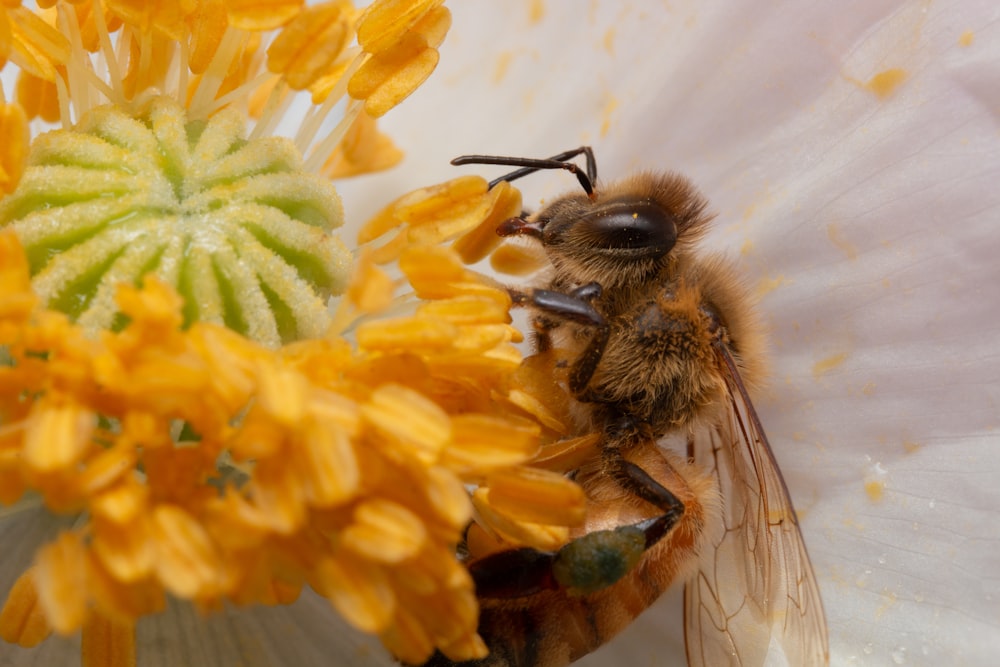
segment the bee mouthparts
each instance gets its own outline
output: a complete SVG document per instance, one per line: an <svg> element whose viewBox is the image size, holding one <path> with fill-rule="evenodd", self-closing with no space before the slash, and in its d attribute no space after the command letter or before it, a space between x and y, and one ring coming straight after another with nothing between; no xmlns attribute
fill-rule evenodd
<svg viewBox="0 0 1000 667"><path fill-rule="evenodd" d="M526 235L541 239L543 235L543 224L537 221L533 222L529 222L522 217L512 217L500 223L496 229L496 233L500 236L504 237L518 235Z"/></svg>

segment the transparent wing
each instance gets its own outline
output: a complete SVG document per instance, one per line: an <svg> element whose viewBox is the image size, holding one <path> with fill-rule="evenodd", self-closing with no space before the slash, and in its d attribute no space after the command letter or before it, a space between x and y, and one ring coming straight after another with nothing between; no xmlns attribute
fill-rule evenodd
<svg viewBox="0 0 1000 667"><path fill-rule="evenodd" d="M786 486L728 348L720 341L715 345L720 367L727 383L729 410L720 422L702 428L691 437L689 447L696 462L716 473L723 498L723 525L717 526L701 558L698 574L685 587L685 628L688 662L691 667L753 667L787 665L798 667L828 666L829 660L827 629L819 591Z"/></svg>

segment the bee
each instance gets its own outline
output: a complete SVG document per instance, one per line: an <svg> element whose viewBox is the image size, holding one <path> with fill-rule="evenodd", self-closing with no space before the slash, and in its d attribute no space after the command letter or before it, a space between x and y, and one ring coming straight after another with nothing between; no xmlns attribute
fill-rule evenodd
<svg viewBox="0 0 1000 667"><path fill-rule="evenodd" d="M809 667L829 664L826 623L818 588L790 497L746 388L761 376L762 330L732 263L722 256L703 252L697 245L710 221L706 201L684 177L673 173L643 172L606 184L598 181L592 149L583 147L544 159L468 155L451 163L505 165L519 168L491 182L510 181L544 169L566 169L575 175L583 191L562 195L534 214L508 219L496 230L502 237L523 236L541 244L550 265L546 282L532 289L509 288L515 303L531 309L535 344L540 355L565 355L567 388L579 434L597 433L599 442L570 473L589 496L586 522L557 553L520 548L479 555L470 545L466 559L481 605L479 630L491 652L485 659L460 664L481 667L555 667L573 662L611 639L676 581L684 581L686 654L691 667L751 666L781 664ZM438 652L428 665L454 665ZM585 168L571 161L582 154Z"/></svg>

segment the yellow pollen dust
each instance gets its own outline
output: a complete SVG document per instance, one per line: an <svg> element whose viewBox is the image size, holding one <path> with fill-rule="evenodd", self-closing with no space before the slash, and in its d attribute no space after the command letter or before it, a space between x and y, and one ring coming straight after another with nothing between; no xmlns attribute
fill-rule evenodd
<svg viewBox="0 0 1000 667"><path fill-rule="evenodd" d="M812 371L813 377L817 379L842 365L849 356L846 352L833 354L818 361L813 364Z"/></svg>
<svg viewBox="0 0 1000 667"><path fill-rule="evenodd" d="M892 68L880 72L876 74L863 84L865 88L876 95L880 99L884 100L891 96L908 77L906 70L899 68Z"/></svg>
<svg viewBox="0 0 1000 667"><path fill-rule="evenodd" d="M866 481L864 485L865 492L871 502L879 502L883 499L885 488L884 482L880 481Z"/></svg>

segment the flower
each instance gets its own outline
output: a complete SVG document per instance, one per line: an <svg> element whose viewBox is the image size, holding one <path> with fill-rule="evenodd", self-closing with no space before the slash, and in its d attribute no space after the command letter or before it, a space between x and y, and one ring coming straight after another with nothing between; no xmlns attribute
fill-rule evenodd
<svg viewBox="0 0 1000 667"><path fill-rule="evenodd" d="M382 0L359 12L348 2L166 5L110 1L54 4L49 13L6 8L7 51L22 70L17 93L27 104L7 104L0 125L5 137L0 225L0 502L9 507L11 535L25 515L52 529L29 547L34 553L4 589L0 638L26 648L82 630L79 652L86 666L133 664L144 655L143 618L168 610L168 597L208 613L229 605L290 605L308 588L322 597L353 627L376 636L398 659L420 664L436 649L459 661L484 656L472 580L455 553L474 508L466 484L479 486L475 502L498 518L496 533L532 546L555 548L583 516L583 492L562 475L526 467L540 445L542 427L506 397L521 360L507 292L461 264L457 253L437 244L477 223L476 212L520 210L510 187L490 193L478 178L462 217L431 188L403 199L426 225L389 248L361 248L351 269L348 251L332 232L344 218L339 197L327 177L387 167L400 156L373 123L414 91L433 70L451 17L440 1ZM308 91L312 104L293 139L270 135L296 90ZM26 139L28 116L51 117L64 127ZM347 94L343 118L330 129L323 124ZM525 515L526 498L511 488L547 498ZM327 297L344 291L334 309ZM248 112L257 118L247 136Z"/></svg>
<svg viewBox="0 0 1000 667"><path fill-rule="evenodd" d="M831 635L832 665L992 664L997 651L995 553L999 499L993 482L997 320L988 289L998 281L993 222L999 203L992 177L998 154L994 119L995 29L985 8L961 0L930 4L857 2L825 6L736 7L723 2L595 3L586 7L531 2L456 11L453 33L439 71L407 106L408 115L388 116L383 126L418 160L378 177L337 186L362 221L401 191L454 178L448 158L471 152L541 156L586 142L594 144L603 177L645 167L683 170L705 191L719 215L707 244L737 254L757 287L773 338L771 387L755 400L802 519L805 538L823 590ZM391 664L370 645L330 629L325 600L304 592L295 605L220 612L192 622L175 610L139 623L137 639L163 647L175 643L178 629L244 664ZM684 664L679 588L607 647L579 664ZM27 508L7 522L4 544L17 544L52 527L53 515ZM519 183L527 206L574 186L562 174L542 174ZM18 656L59 665L57 638ZM30 554L5 554L4 560L30 563Z"/></svg>
<svg viewBox="0 0 1000 667"><path fill-rule="evenodd" d="M998 318L989 296L999 278L995 224L1000 204L993 180L1000 157L995 119L996 31L988 12L971 2L924 3L892 2L772 6L717 2L595 3L585 8L527 1L514 10L455 12L453 48L467 48L463 62L432 80L407 110L430 117L471 98L477 110L449 116L446 133L399 123L392 136L423 156L440 156L351 187L355 199L398 182L434 182L455 177L449 158L472 153L544 157L584 143L594 145L600 176L609 179L643 167L684 172L706 194L717 217L705 245L737 256L760 297L771 335L771 382L755 402L799 513L829 619L832 665L937 664L990 665L999 649L997 566L998 519L996 409ZM580 664L685 664L679 586L612 643ZM517 182L527 208L576 186L571 176L545 172ZM496 49L482 46L498 34L505 36Z"/></svg>

